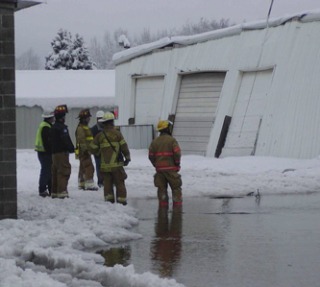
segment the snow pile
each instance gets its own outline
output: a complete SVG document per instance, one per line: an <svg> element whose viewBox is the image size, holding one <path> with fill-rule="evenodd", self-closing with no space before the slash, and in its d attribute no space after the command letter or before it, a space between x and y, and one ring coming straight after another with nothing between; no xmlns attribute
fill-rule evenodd
<svg viewBox="0 0 320 287"><path fill-rule="evenodd" d="M120 245L133 240L139 240L142 236L132 231L139 222L136 216L136 210L129 205L133 198L156 198L156 190L153 185L154 170L147 158L147 150L132 150L132 161L126 169L128 176L127 184L128 192L128 206L107 203L103 201L102 190L94 192L80 191L76 188L79 163L71 155L72 172L69 184L70 198L62 200L38 197L37 192L39 169L39 163L35 152L31 150L18 150L17 157L18 203L18 220L7 219L0 221L0 287L14 286L53 287L68 286L77 287L120 286L153 287L184 286L171 279L161 278L147 270L141 274L136 273L133 265L108 267L104 266L104 258L95 251L108 249L116 244ZM220 159L189 155L182 158L183 197L206 196L244 196L259 189L261 195L291 193L303 193L318 192L320 188L320 158L303 160L263 157L233 157Z"/></svg>

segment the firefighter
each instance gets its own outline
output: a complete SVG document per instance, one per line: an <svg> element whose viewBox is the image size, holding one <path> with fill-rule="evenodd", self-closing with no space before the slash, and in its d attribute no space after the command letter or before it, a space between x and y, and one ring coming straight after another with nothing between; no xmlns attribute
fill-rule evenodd
<svg viewBox="0 0 320 287"><path fill-rule="evenodd" d="M98 190L98 186L95 186L93 178L94 174L94 168L91 156L90 148L90 144L93 139L92 133L88 125L90 121L91 114L89 109L84 109L79 112L78 119L80 120L75 133L76 141L76 158L79 159L80 163L78 177L78 188L86 190Z"/></svg>
<svg viewBox="0 0 320 287"><path fill-rule="evenodd" d="M50 136L50 130L54 121L54 112L44 112L42 115L43 120L40 124L37 131L36 135L35 144L35 151L37 151L38 158L41 166L40 172L38 192L39 191L39 196L46 197L51 195L51 172L52 158Z"/></svg>
<svg viewBox="0 0 320 287"><path fill-rule="evenodd" d="M182 184L181 175L178 173L180 170L181 150L179 145L175 138L171 136L173 124L167 120L160 120L157 126L157 130L160 132L160 136L159 136L153 140L149 147L149 160L156 169L156 173L154 176L154 184L157 189L157 193L160 207L168 205L169 198L167 189L169 184L172 191L172 196L173 206L182 205Z"/></svg>
<svg viewBox="0 0 320 287"><path fill-rule="evenodd" d="M71 140L68 129L67 125L65 125L65 117L68 110L66 105L60 105L55 108L54 112L55 118L55 122L51 129L52 157L52 190L51 194L52 198L64 198L68 197L68 188L67 190L68 183L71 173L71 165L69 161L69 154L74 152L74 146Z"/></svg>
<svg viewBox="0 0 320 287"><path fill-rule="evenodd" d="M128 165L130 161L130 152L128 146L121 133L121 132L114 127L114 113L106 112L99 122L103 124L103 131L96 135L91 145L91 147L95 154L100 154L101 160L101 164L100 169L103 176L104 196L104 200L112 203L116 202L125 205L127 204L127 192L125 182L127 175L123 167ZM113 184L115 185L116 191L116 198L113 191Z"/></svg>
<svg viewBox="0 0 320 287"><path fill-rule="evenodd" d="M96 124L90 128L93 136L94 137L100 132L103 130L102 123L97 122L103 117L104 113L102 110L98 110L96 114ZM100 156L98 155L94 155L96 171L98 186L101 187L103 186L103 176L101 175L100 168Z"/></svg>

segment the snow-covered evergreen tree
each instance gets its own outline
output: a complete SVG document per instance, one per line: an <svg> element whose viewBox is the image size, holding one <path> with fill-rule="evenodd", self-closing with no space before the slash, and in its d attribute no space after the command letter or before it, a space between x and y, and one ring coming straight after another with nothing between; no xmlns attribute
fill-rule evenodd
<svg viewBox="0 0 320 287"><path fill-rule="evenodd" d="M78 70L82 69L89 70L94 68L94 64L90 61L88 49L85 47L83 38L77 34L73 42L71 33L65 30L60 29L55 37L52 41L51 44L53 51L46 57L45 70L53 70L62 69L67 70L71 69Z"/></svg>
<svg viewBox="0 0 320 287"><path fill-rule="evenodd" d="M45 69L49 70L64 69L66 70L71 69L72 63L72 59L70 54L70 50L73 44L71 37L72 39L71 33L67 32L66 30L60 29L55 37L52 41L51 44L53 51L46 58Z"/></svg>
<svg viewBox="0 0 320 287"><path fill-rule="evenodd" d="M71 53L72 61L72 69L77 70L83 69L86 70L91 70L94 68L94 64L90 59L88 50L84 43L83 37L82 37L78 34L75 35L75 40L73 41L73 45Z"/></svg>

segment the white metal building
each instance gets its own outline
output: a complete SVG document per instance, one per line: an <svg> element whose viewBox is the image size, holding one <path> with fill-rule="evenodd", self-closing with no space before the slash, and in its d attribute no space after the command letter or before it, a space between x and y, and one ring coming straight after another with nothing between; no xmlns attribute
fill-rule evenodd
<svg viewBox="0 0 320 287"><path fill-rule="evenodd" d="M116 107L114 103L115 97L115 70L80 70L76 71L70 70L37 70L35 71L16 71L16 119L17 141L17 148L22 149L33 149L37 129L39 124L42 120L41 116L44 110L53 110L58 105L63 104L67 104L69 112L66 117L66 124L68 125L71 138L75 144L75 131L79 121L77 117L80 111L85 108L90 108L92 116L89 126L93 126L96 122L95 114L98 110L109 111L113 111ZM132 125L122 125L120 129L130 148L140 149L140 148L148 148L153 136L152 126L148 125L130 126Z"/></svg>
<svg viewBox="0 0 320 287"><path fill-rule="evenodd" d="M252 23L248 23L193 36L165 38L153 43L129 49L114 55L113 59L116 65L116 103L119 107L119 124L156 124L160 118L174 120L173 134L179 142L184 154L198 154L210 156L238 156L251 155L302 158L311 158L320 155L320 10L285 17Z"/></svg>
<svg viewBox="0 0 320 287"><path fill-rule="evenodd" d="M115 90L115 75L114 70L49 70L19 71L16 71L16 119L17 141L17 148L24 149L33 149L37 128L42 119L41 116L44 110L49 110L53 111L56 106L62 104L67 104L69 112L66 117L66 123L69 127L70 135L75 143L75 131L79 121L77 117L81 109L89 108L93 116L90 123L90 126L95 124L95 114L97 110L112 110L114 106Z"/></svg>

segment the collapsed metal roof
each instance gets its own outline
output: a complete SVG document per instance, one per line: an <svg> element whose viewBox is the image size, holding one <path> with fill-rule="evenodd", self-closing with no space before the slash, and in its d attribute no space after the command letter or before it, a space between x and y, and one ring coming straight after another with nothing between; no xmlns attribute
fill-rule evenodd
<svg viewBox="0 0 320 287"><path fill-rule="evenodd" d="M279 26L291 21L310 22L316 21L320 21L320 10L316 10L314 11L309 11L298 13L291 15L278 18L257 21L248 23L244 23L229 27L194 35L190 36L180 36L166 37L154 42L145 44L127 49L118 53L114 54L113 60L116 65L122 63L151 52L155 50L170 46L174 46L176 44L182 46L186 46L194 44L236 35L238 35L244 31L249 30L255 30L262 29Z"/></svg>

